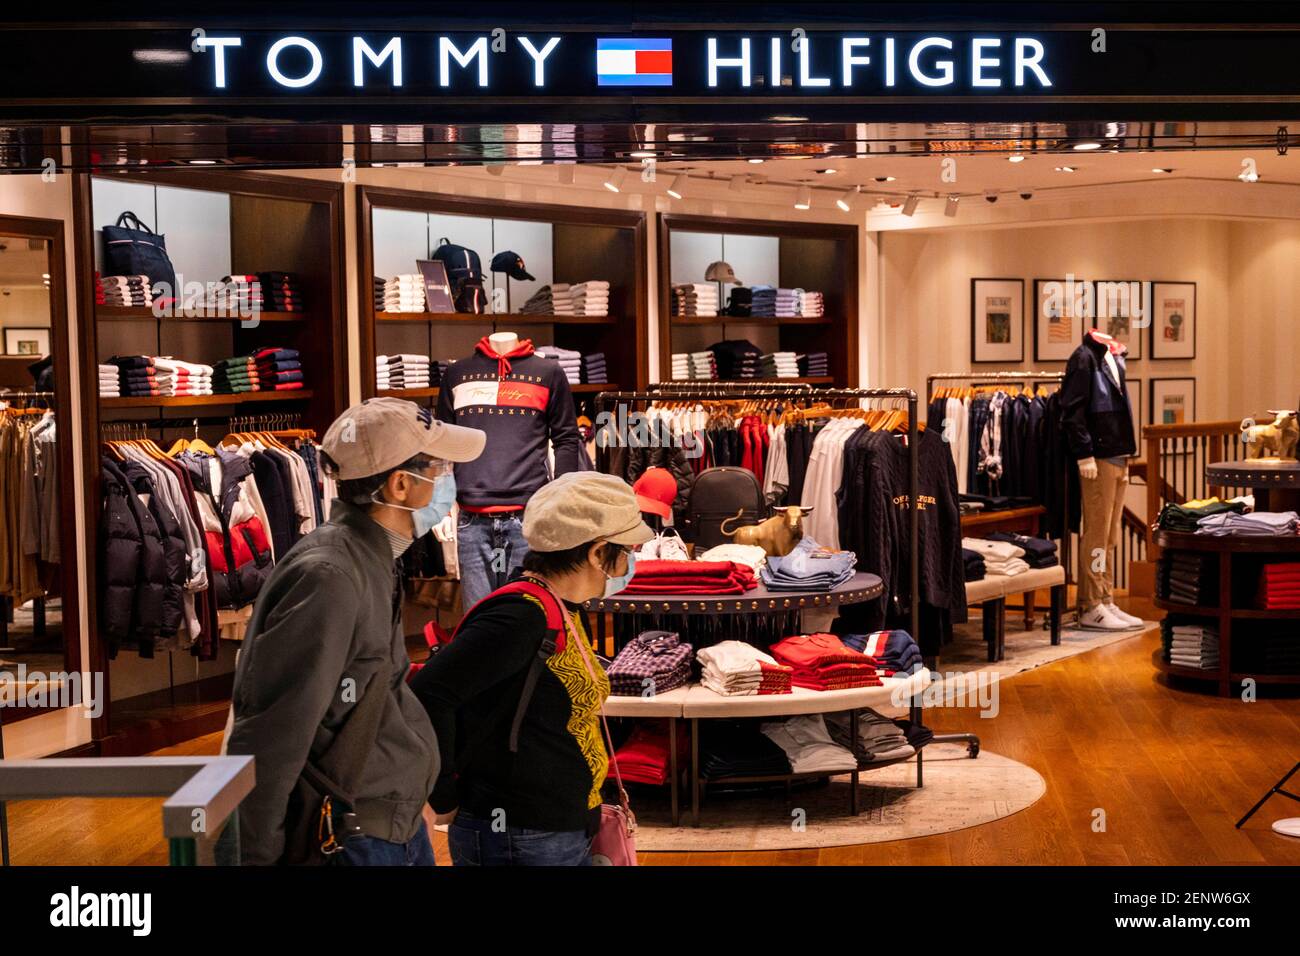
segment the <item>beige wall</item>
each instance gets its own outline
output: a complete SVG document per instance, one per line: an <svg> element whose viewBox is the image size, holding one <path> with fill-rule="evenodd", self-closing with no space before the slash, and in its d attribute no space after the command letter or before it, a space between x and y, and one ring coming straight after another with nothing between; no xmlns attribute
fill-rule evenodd
<svg viewBox="0 0 1300 956"><path fill-rule="evenodd" d="M1201 341L1210 358L1208 374L1222 374L1226 380L1229 417L1258 413L1269 408L1296 408L1300 395L1300 220L1261 223L1230 223L1230 320L1221 326L1222 336Z"/></svg>

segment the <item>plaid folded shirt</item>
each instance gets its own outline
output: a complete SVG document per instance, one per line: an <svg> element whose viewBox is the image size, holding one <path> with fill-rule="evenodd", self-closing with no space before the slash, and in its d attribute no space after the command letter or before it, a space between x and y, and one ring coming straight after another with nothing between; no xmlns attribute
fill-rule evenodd
<svg viewBox="0 0 1300 956"><path fill-rule="evenodd" d="M621 686L633 680L639 688L644 678L655 678L657 686L662 678L666 678L678 671L684 663L688 666L693 653L692 645L681 642L678 634L670 631L647 631L641 633L622 650L613 661L608 672L611 682L618 680Z"/></svg>

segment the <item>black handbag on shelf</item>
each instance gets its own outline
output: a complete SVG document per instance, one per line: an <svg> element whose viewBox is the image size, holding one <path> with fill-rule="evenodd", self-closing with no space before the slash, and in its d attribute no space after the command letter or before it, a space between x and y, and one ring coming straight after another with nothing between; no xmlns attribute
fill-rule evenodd
<svg viewBox="0 0 1300 956"><path fill-rule="evenodd" d="M109 275L142 275L147 277L156 293L159 285L164 283L172 299L177 296L175 271L165 248L165 237L153 232L134 212L126 211L119 216L115 225L103 227L105 273Z"/></svg>
<svg viewBox="0 0 1300 956"><path fill-rule="evenodd" d="M745 468L726 466L705 469L694 480L685 521L697 550L701 551L731 541L731 537L722 532L721 524L728 521L728 530L766 520L769 510L760 485L753 472Z"/></svg>

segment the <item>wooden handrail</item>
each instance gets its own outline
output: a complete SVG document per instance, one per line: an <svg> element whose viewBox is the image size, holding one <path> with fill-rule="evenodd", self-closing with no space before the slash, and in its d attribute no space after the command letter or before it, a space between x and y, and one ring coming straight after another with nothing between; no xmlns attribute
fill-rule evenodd
<svg viewBox="0 0 1300 956"><path fill-rule="evenodd" d="M1197 422L1174 424L1151 424L1142 426L1142 434L1145 441L1184 437L1192 437L1235 434L1241 431L1241 420L1234 421ZM1255 421L1272 421L1272 415L1265 418L1256 418Z"/></svg>

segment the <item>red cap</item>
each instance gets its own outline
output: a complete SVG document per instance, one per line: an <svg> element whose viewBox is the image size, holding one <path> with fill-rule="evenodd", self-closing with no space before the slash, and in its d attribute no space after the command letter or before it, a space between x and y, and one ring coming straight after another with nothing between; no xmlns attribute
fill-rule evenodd
<svg viewBox="0 0 1300 956"><path fill-rule="evenodd" d="M678 493L676 480L667 469L660 467L653 467L646 470L633 485L640 510L667 518L672 517L672 505Z"/></svg>

